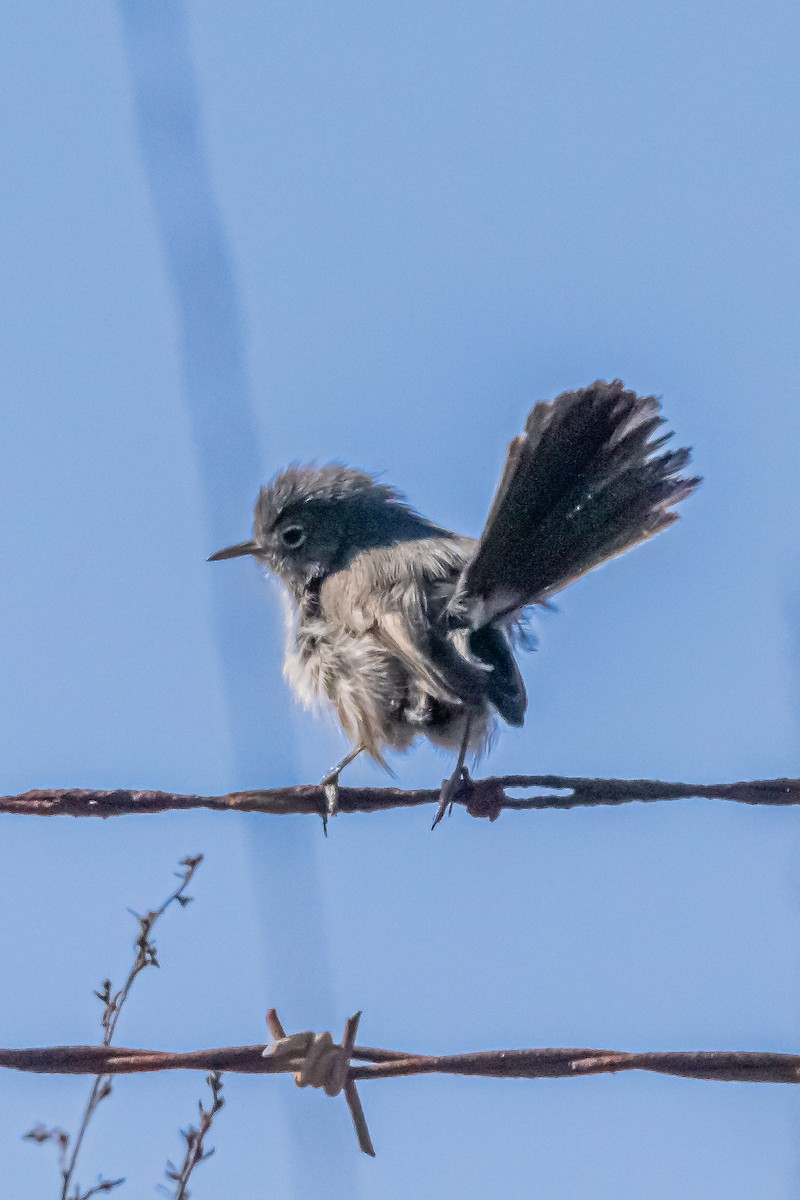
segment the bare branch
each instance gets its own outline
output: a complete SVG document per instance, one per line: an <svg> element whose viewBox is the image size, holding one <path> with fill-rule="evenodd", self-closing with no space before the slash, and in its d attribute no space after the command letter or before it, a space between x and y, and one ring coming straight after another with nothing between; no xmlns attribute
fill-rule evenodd
<svg viewBox="0 0 800 1200"><path fill-rule="evenodd" d="M191 1126L181 1132L185 1143L184 1159L180 1167L175 1167L172 1163L168 1163L165 1174L171 1185L170 1189L161 1184L159 1189L173 1200L189 1200L188 1183L195 1168L214 1154L213 1148L205 1149L205 1139L211 1129L215 1117L224 1105L221 1076L219 1072L213 1072L205 1079L211 1091L211 1106L207 1110L199 1101L199 1127Z"/></svg>
<svg viewBox="0 0 800 1200"><path fill-rule="evenodd" d="M182 870L175 872L180 882L158 908L143 915L135 914L139 929L134 945L134 959L125 982L116 992L109 979L104 980L100 990L94 993L103 1006L101 1021L103 1032L103 1046L95 1048L109 1051L121 1012L137 976L149 966L159 966L155 944L151 937L154 927L170 906L174 904L184 907L192 900L185 892L202 860L203 855L185 857L179 864ZM84 1192L76 1185L74 1193L69 1192L75 1173L79 1156L87 1130L98 1107L112 1092L112 1071L89 1072L98 1076L92 1085L74 1141L62 1129L48 1129L41 1124L23 1136L39 1144L52 1141L58 1147L61 1182L60 1200L88 1200L93 1196L114 1190L123 1183L124 1179L112 1180L100 1178L95 1186Z"/></svg>
<svg viewBox="0 0 800 1200"><path fill-rule="evenodd" d="M710 784L698 784L652 780L601 779L550 775L512 775L472 780L453 799L473 816L494 819L504 810L555 809L699 798L723 800L746 804L787 806L800 804L800 779L779 779ZM105 817L204 808L220 811L257 812L274 815L310 814L325 818L327 810L324 789L320 786L305 785L216 795L181 794L123 789L104 791L77 789L33 790L23 794L0 797L0 812L44 816ZM337 804L341 813L373 812L394 808L438 804L440 789L362 788L341 787ZM534 793L523 797L510 796L510 789Z"/></svg>

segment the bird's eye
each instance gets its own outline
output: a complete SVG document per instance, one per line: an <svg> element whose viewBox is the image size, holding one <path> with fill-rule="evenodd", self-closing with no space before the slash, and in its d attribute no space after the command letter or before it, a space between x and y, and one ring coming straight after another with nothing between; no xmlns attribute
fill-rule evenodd
<svg viewBox="0 0 800 1200"><path fill-rule="evenodd" d="M289 549L295 549L300 547L306 539L306 534L304 529L298 525L291 525L283 529L280 535L282 543Z"/></svg>

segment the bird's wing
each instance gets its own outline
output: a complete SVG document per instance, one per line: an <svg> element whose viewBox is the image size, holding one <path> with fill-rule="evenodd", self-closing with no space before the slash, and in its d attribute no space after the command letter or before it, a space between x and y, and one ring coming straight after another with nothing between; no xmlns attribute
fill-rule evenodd
<svg viewBox="0 0 800 1200"><path fill-rule="evenodd" d="M368 635L391 651L406 667L410 676L434 697L448 703L476 702L485 691L485 677L490 668L459 653L440 617L475 545L471 540L448 534L405 541L359 553L345 568L326 579L321 596L325 614L358 636Z"/></svg>

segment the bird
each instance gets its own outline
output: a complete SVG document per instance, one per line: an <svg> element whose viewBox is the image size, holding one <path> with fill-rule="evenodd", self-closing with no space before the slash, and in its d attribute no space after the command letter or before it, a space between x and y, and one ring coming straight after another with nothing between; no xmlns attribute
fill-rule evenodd
<svg viewBox="0 0 800 1200"><path fill-rule="evenodd" d="M629 390L618 380L598 382L533 405L521 436L513 438L482 535L476 540L440 526L416 511L399 491L370 474L335 463L321 466L293 464L278 474L257 495L252 538L210 555L209 562L251 555L283 583L288 617L284 675L295 696L306 706L331 705L352 748L322 779L328 816L337 812L340 773L362 752L387 769L387 750L406 751L421 737L458 755L455 770L442 784L433 828L469 781L467 756L478 760L491 743L499 721L521 727L527 710L526 690L516 656L528 643L528 616L535 606L550 607L552 597L593 569L671 526L678 517L675 507L693 492L702 479L681 474L690 462L689 448L670 449L658 398Z"/></svg>

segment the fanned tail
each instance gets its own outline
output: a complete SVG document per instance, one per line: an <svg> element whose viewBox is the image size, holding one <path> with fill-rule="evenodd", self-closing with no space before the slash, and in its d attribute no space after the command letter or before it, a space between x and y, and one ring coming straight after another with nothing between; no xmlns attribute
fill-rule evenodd
<svg viewBox="0 0 800 1200"><path fill-rule="evenodd" d="M582 390L560 394L553 402L536 403L527 420L525 434L511 442L503 474L475 555L463 573L449 610L452 623L477 629L534 603L542 602L600 564L666 528L678 518L673 508L696 488L701 478L680 475L690 461L689 449L659 452L672 434L653 436L664 423L656 397L640 397L617 380L610 383L599 381Z"/></svg>

